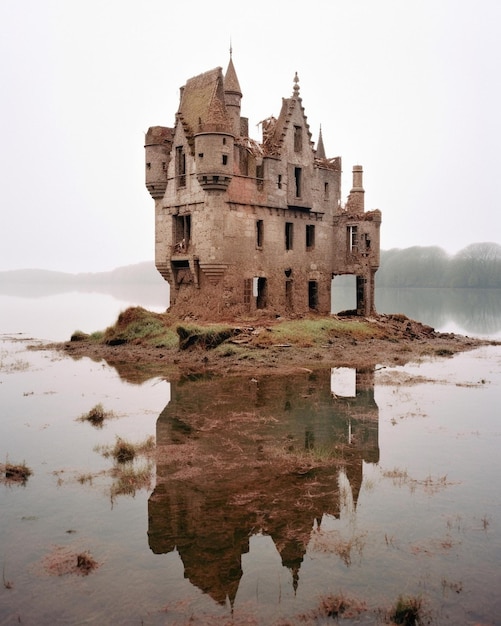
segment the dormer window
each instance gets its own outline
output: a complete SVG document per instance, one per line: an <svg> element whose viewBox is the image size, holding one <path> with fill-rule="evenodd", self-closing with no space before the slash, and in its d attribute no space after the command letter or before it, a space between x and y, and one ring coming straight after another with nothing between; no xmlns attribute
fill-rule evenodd
<svg viewBox="0 0 501 626"><path fill-rule="evenodd" d="M300 126L294 126L294 151L297 152L301 152L302 150L302 127Z"/></svg>

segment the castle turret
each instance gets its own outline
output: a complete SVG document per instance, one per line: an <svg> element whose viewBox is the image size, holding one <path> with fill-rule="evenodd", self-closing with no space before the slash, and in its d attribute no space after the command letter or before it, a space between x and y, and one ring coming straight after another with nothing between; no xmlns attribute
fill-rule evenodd
<svg viewBox="0 0 501 626"><path fill-rule="evenodd" d="M232 50L230 47L230 59L224 80L224 86L225 102L230 122L234 136L237 137L241 135L241 122L240 118L241 110L241 102L242 94L237 76L232 59Z"/></svg>
<svg viewBox="0 0 501 626"><path fill-rule="evenodd" d="M231 181L233 172L234 134L231 120L225 102L225 97L221 67L218 73L208 105L203 118L199 117L197 130L194 134L194 151L196 163L197 180L204 190L225 190Z"/></svg>
<svg viewBox="0 0 501 626"><path fill-rule="evenodd" d="M145 137L145 178L146 186L152 197L156 199L162 198L165 193L167 185L167 173L172 145L172 139L173 129L159 126L149 127Z"/></svg>

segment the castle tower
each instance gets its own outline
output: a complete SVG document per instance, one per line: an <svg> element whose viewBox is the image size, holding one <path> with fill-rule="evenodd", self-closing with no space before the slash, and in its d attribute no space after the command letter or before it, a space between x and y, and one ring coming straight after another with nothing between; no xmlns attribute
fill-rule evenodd
<svg viewBox="0 0 501 626"><path fill-rule="evenodd" d="M241 123L240 119L241 109L241 102L242 94L237 76L232 59L232 50L230 46L230 58L224 81L224 85L225 101L234 136L237 137L241 135Z"/></svg>

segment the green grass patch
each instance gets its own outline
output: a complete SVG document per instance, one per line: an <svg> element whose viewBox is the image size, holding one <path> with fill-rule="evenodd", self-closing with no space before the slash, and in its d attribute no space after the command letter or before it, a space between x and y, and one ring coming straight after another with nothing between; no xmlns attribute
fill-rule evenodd
<svg viewBox="0 0 501 626"><path fill-rule="evenodd" d="M141 307L132 307L120 313L116 323L105 330L101 337L101 341L109 345L119 345L127 343L141 343L145 342L154 347L159 347L170 348L177 347L178 341L177 335L170 325L170 318L166 315L148 311Z"/></svg>
<svg viewBox="0 0 501 626"><path fill-rule="evenodd" d="M349 337L356 339L363 339L368 337L374 335L374 328L369 325L365 320L347 320L335 318L308 319L296 320L282 322L272 327L269 339L273 343L288 343L304 347L311 347L315 345L324 344L335 338L342 336Z"/></svg>

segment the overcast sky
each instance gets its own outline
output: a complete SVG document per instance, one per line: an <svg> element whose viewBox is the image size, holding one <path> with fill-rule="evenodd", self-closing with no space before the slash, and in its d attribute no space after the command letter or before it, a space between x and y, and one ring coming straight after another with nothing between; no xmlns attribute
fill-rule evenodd
<svg viewBox="0 0 501 626"><path fill-rule="evenodd" d="M298 71L302 101L315 142L321 125L327 156L343 158L343 199L350 192L352 164L363 164L366 209L380 208L383 213L381 248L439 245L451 254L473 242L501 241L501 209L498 197L501 163L501 2L497 0L277 0L229 1L105 0L0 0L0 175L1 185L0 270L35 267L73 272L99 271L154 258L154 204L144 186L144 134L151 125L173 126L179 99L179 88L190 77L221 65L226 70L232 38L233 59L243 93L242 115L249 117L250 135L259 140L258 121L280 112L281 99L292 95L294 73Z"/></svg>

